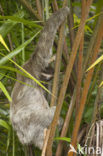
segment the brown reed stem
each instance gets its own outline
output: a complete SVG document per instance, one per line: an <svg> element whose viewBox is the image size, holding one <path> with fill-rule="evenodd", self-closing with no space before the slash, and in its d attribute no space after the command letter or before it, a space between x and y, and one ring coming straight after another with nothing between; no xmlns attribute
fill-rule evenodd
<svg viewBox="0 0 103 156"><path fill-rule="evenodd" d="M58 100L58 102L54 116L54 118L51 125L50 134L48 141L48 144L46 156L52 156L52 148L53 140L55 133L57 123L59 119L59 117L61 110L62 106L66 91L70 76L73 66L77 52L78 47L80 43L81 39L83 33L86 20L87 17L89 12L90 5L91 5L93 0L89 0L86 14L85 18L81 21L76 37L74 43L72 50L72 52L70 58L68 66L67 64L66 72L64 78L64 79L60 92ZM66 1L65 2L66 4Z"/></svg>
<svg viewBox="0 0 103 156"><path fill-rule="evenodd" d="M41 21L42 19L41 18L37 13L32 7L30 3L26 0L18 0L30 13L30 14L35 16L35 17Z"/></svg>
<svg viewBox="0 0 103 156"><path fill-rule="evenodd" d="M72 136L72 140L71 143L74 148L76 148L77 138L78 134L81 121L85 105L88 92L89 88L93 73L94 69L92 69L87 73L86 77L83 90L80 102L80 106L78 112L78 114L77 114L75 123ZM98 22L99 26L98 33L96 39L95 44L93 48L93 55L91 61L92 64L96 59L98 54L102 39L103 35L103 29L102 31L103 27L103 16L102 14L99 18ZM73 156L73 152L71 152L69 153L68 151L68 156ZM87 1L87 5L88 5L90 1Z"/></svg>

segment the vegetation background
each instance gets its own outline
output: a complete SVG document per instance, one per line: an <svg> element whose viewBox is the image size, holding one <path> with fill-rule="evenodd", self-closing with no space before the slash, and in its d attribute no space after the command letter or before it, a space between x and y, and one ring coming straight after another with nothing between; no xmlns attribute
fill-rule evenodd
<svg viewBox="0 0 103 156"><path fill-rule="evenodd" d="M101 87L103 79L103 71L102 73L103 66L101 61L98 65L87 72L86 71L91 64L95 62L98 57L102 57L103 51L103 0L89 0L63 0L19 0L15 1L11 0L1 0L0 3L0 156L24 156L36 154L35 156L45 155L49 156L53 155L60 156L64 155L73 156L72 152L68 153L70 141L76 150L77 147L77 143L80 144L79 148L86 145L96 147L101 147L103 143L103 120L102 122L103 114L103 88ZM33 147L25 146L21 145L12 127L9 116L9 112L11 97L10 97L16 78L16 74L17 72L21 74L20 69L24 72L21 67L30 56L34 50L40 33L46 21L53 12L67 5L70 9L70 13L65 23L62 24L56 36L53 49L53 55L56 55L56 60L53 66L55 70L54 75L54 80L50 83L48 89L56 96L51 96L50 106L57 105L57 107L48 137L47 145L44 147L44 153ZM60 114L64 120L64 124L60 132L56 128L57 122ZM49 92L47 98L50 99L50 95ZM46 145L46 138L45 143Z"/></svg>

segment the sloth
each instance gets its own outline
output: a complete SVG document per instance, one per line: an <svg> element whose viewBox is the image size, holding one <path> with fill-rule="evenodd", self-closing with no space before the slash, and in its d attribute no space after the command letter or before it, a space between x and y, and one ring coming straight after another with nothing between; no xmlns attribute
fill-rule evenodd
<svg viewBox="0 0 103 156"><path fill-rule="evenodd" d="M44 89L43 89L35 82L29 78L21 75L17 73L17 79L26 83L34 87L32 87L16 82L12 91L11 98L12 96L12 101L10 105L10 118L14 129L17 133L17 135L19 139L22 144L30 145L33 144L41 150L42 150L43 146L44 136L44 129L49 127L50 123L52 122L56 107L54 106L50 107L47 100L46 101L45 93ZM64 7L55 13L49 18L44 27L44 28L41 33L40 36L39 40L37 44L34 52L30 58L23 66L24 69L31 74L31 75L39 80L42 80L42 76L44 71L49 67L50 58L52 57L52 48L56 33L59 27L65 19L67 16L69 12L69 8L68 7ZM44 76L46 75L45 73Z"/></svg>

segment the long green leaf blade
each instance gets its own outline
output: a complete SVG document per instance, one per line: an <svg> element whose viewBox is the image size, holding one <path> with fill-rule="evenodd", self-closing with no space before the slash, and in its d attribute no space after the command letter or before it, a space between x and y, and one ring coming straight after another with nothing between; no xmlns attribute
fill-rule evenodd
<svg viewBox="0 0 103 156"><path fill-rule="evenodd" d="M0 16L0 19L8 19L14 22L19 23L23 23L25 25L29 25L33 27L40 28L41 29L43 27L37 24L33 21L29 21L22 18L21 18L14 16Z"/></svg>
<svg viewBox="0 0 103 156"><path fill-rule="evenodd" d="M10 127L7 122L1 119L0 120L0 126L1 126L7 129L8 130L10 130Z"/></svg>
<svg viewBox="0 0 103 156"><path fill-rule="evenodd" d="M4 25L3 23L1 27L0 25L0 34L4 37L8 34L17 23L16 21L12 21L8 19L6 22L4 20ZM24 12L20 11L21 12L17 12L15 15L15 17L23 18L22 17L24 16Z"/></svg>
<svg viewBox="0 0 103 156"><path fill-rule="evenodd" d="M3 92L10 102L12 101L12 100L8 92L2 82L0 80L0 87Z"/></svg>
<svg viewBox="0 0 103 156"><path fill-rule="evenodd" d="M103 55L97 59L87 70L88 71L91 69L103 60Z"/></svg>
<svg viewBox="0 0 103 156"><path fill-rule="evenodd" d="M22 44L17 48L10 53L6 56L1 59L0 61L0 65L1 65L5 64L8 60L8 59L12 58L21 52L23 48L27 46L40 32L41 31L38 32L32 37L28 40Z"/></svg>

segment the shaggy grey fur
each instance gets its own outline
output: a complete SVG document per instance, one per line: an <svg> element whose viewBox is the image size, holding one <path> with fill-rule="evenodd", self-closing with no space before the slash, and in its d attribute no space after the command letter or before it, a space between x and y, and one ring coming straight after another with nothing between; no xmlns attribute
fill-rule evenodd
<svg viewBox="0 0 103 156"><path fill-rule="evenodd" d="M50 108L46 99L44 95L44 90L39 86L32 80L28 78L21 75L17 75L17 79L22 81L35 87L32 87L34 88L18 83L20 82L16 82L12 92L12 102L10 108L10 118L12 122L13 127L16 131L19 138L22 144L33 144L40 149L42 149L43 145L44 135L44 129L48 127L51 123L54 115L55 110L55 106ZM42 32L41 33L39 40L36 47L35 51L32 56L23 66L23 68L29 72L33 76L40 80L42 71L44 71L48 67L50 58L51 58L52 52L52 48L56 32L61 23L64 21L69 12L69 8L65 7L54 13L46 23Z"/></svg>

